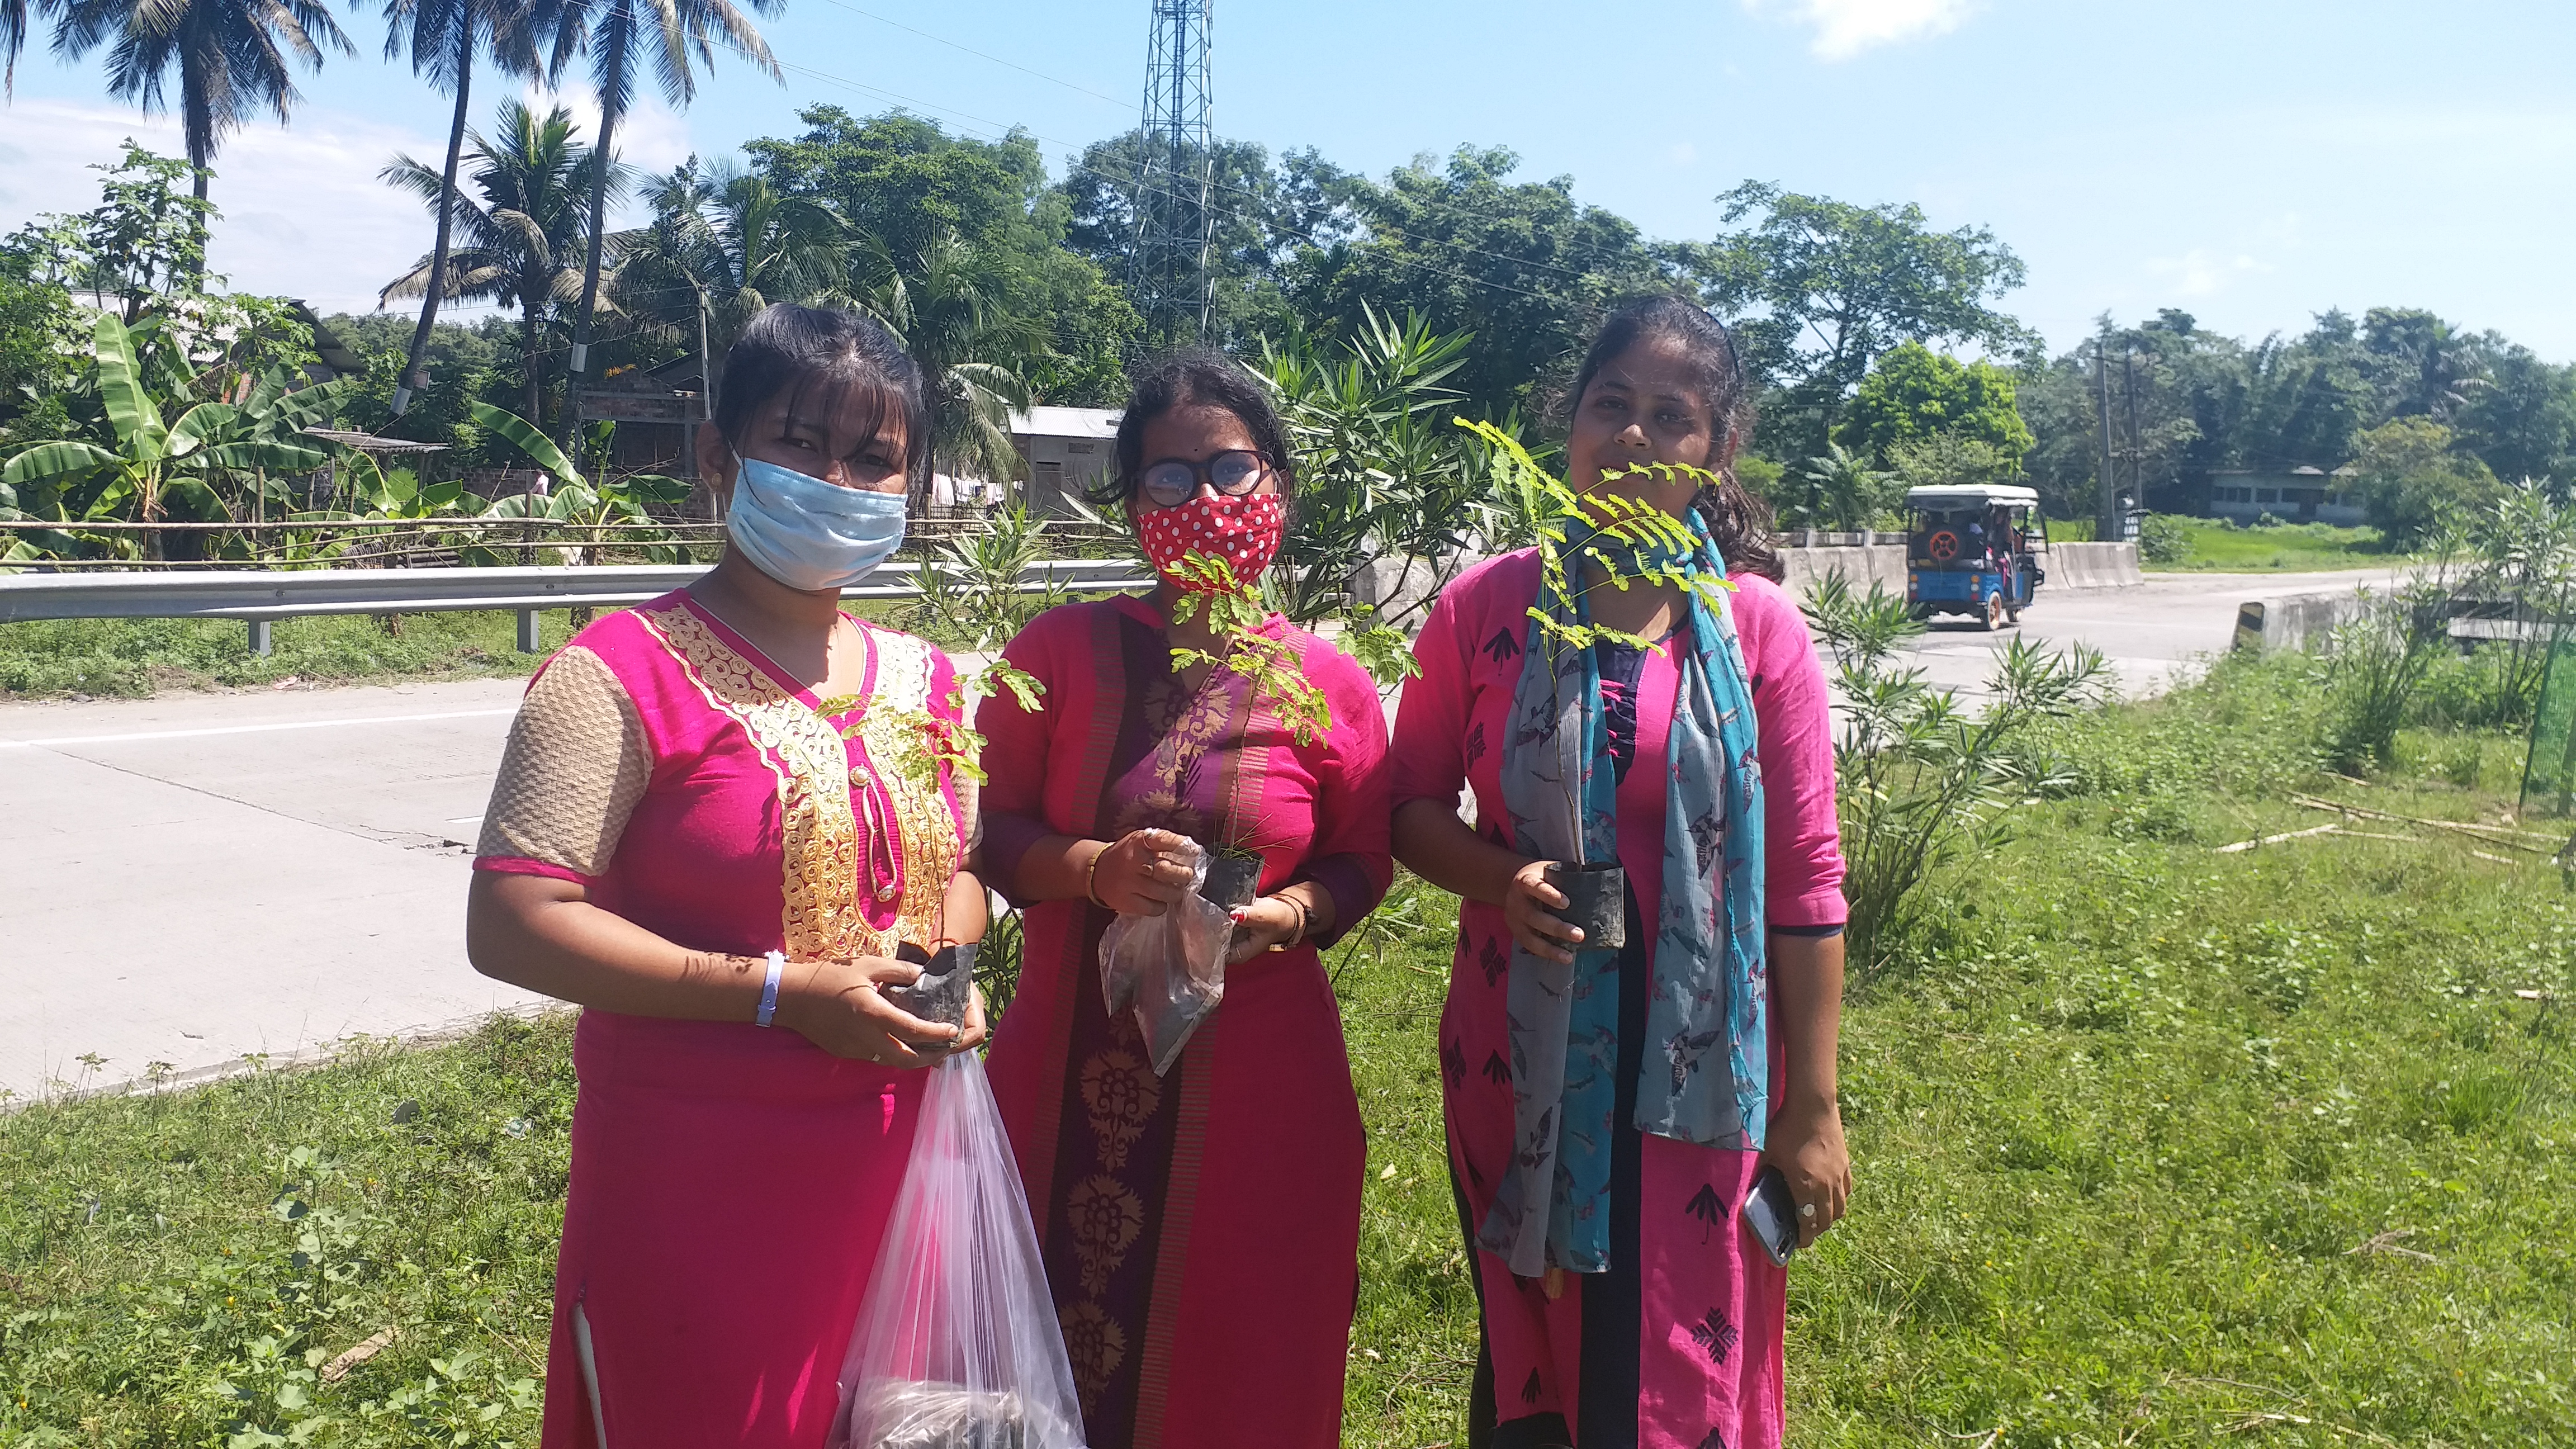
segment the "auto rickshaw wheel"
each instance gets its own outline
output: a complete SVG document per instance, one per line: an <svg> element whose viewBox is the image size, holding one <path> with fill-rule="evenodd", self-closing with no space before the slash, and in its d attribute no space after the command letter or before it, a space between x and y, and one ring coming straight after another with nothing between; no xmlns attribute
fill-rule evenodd
<svg viewBox="0 0 2576 1449"><path fill-rule="evenodd" d="M1918 602L1909 607L1909 615L1912 620L1919 623L1929 620L1933 615L1935 611L1931 604Z"/></svg>
<svg viewBox="0 0 2576 1449"><path fill-rule="evenodd" d="M1984 613L1984 628L1990 632L2002 630L2007 616L2007 610L2002 593L1998 590L1988 592Z"/></svg>

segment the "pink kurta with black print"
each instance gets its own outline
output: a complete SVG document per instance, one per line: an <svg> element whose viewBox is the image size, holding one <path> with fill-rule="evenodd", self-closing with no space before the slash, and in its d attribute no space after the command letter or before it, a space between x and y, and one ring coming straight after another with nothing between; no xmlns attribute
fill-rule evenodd
<svg viewBox="0 0 2576 1449"><path fill-rule="evenodd" d="M1538 1279L1515 1279L1498 1256L1476 1249L1485 1352L1471 1415L1471 1443L1499 1447L1575 1444L1582 1449L1769 1449L1782 1439L1784 1278L1742 1227L1737 1210L1758 1168L1758 1154L1701 1147L1635 1131L1631 1124L1651 933L1638 924L1659 919L1667 791L1662 768L1681 678L1670 653L1603 648L1604 709L1619 770L1618 835L1632 911L1620 998L1639 1018L1621 1022L1619 1129L1613 1152L1611 1272L1571 1276L1561 1298L1548 1300ZM1442 592L1415 646L1422 674L1408 684L1393 734L1393 799L1454 802L1472 786L1479 821L1502 821L1501 748L1540 578L1536 553L1523 551L1480 564ZM1738 574L1734 610L1753 692L1765 793L1767 927L1774 933L1825 934L1845 918L1826 685L1796 604L1768 579ZM1505 1003L1510 941L1498 907L1467 902L1439 1039L1444 1105L1462 1224L1470 1238L1490 1207L1511 1147L1514 1103ZM1782 1071L1776 1038L1770 1048L1774 1081Z"/></svg>

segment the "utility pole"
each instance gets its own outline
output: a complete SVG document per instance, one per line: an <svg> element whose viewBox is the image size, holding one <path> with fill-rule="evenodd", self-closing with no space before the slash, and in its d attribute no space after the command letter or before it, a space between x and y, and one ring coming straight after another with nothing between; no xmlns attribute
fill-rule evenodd
<svg viewBox="0 0 2576 1449"><path fill-rule="evenodd" d="M2096 539L2113 542L2118 536L2115 465L2107 363L2107 349L2110 337L2110 323L2106 314L2095 350L2095 365L2101 445L2101 461L2098 473Z"/></svg>
<svg viewBox="0 0 2576 1449"><path fill-rule="evenodd" d="M2123 387L2127 417L2129 470L2130 476L2129 507L2142 509L2146 503L2143 482L2143 443L2139 419L2135 371L2135 350L2124 344ZM2124 508L2121 538L2126 539L2129 520Z"/></svg>
<svg viewBox="0 0 2576 1449"><path fill-rule="evenodd" d="M1204 341L1212 312L1210 261L1213 241L1212 0L1152 0L1149 57L1133 208L1138 230L1129 283L1144 317L1147 346L1170 347Z"/></svg>

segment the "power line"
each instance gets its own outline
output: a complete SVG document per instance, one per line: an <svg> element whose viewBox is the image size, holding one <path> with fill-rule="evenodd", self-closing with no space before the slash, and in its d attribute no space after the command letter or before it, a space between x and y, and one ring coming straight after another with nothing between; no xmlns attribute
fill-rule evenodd
<svg viewBox="0 0 2576 1449"><path fill-rule="evenodd" d="M1076 92L1124 107L1127 102L1054 75L1039 71L847 3L843 0L826 0L837 7L934 42Z"/></svg>

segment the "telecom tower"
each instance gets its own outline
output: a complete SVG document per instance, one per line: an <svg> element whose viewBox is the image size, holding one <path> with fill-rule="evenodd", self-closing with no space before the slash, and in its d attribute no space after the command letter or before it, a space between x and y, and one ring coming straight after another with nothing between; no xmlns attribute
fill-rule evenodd
<svg viewBox="0 0 2576 1449"><path fill-rule="evenodd" d="M1145 321L1145 340L1150 347L1200 342L1208 331L1212 300L1209 267L1213 239L1212 184L1212 0L1152 0L1151 38L1133 209L1138 229L1129 282Z"/></svg>

